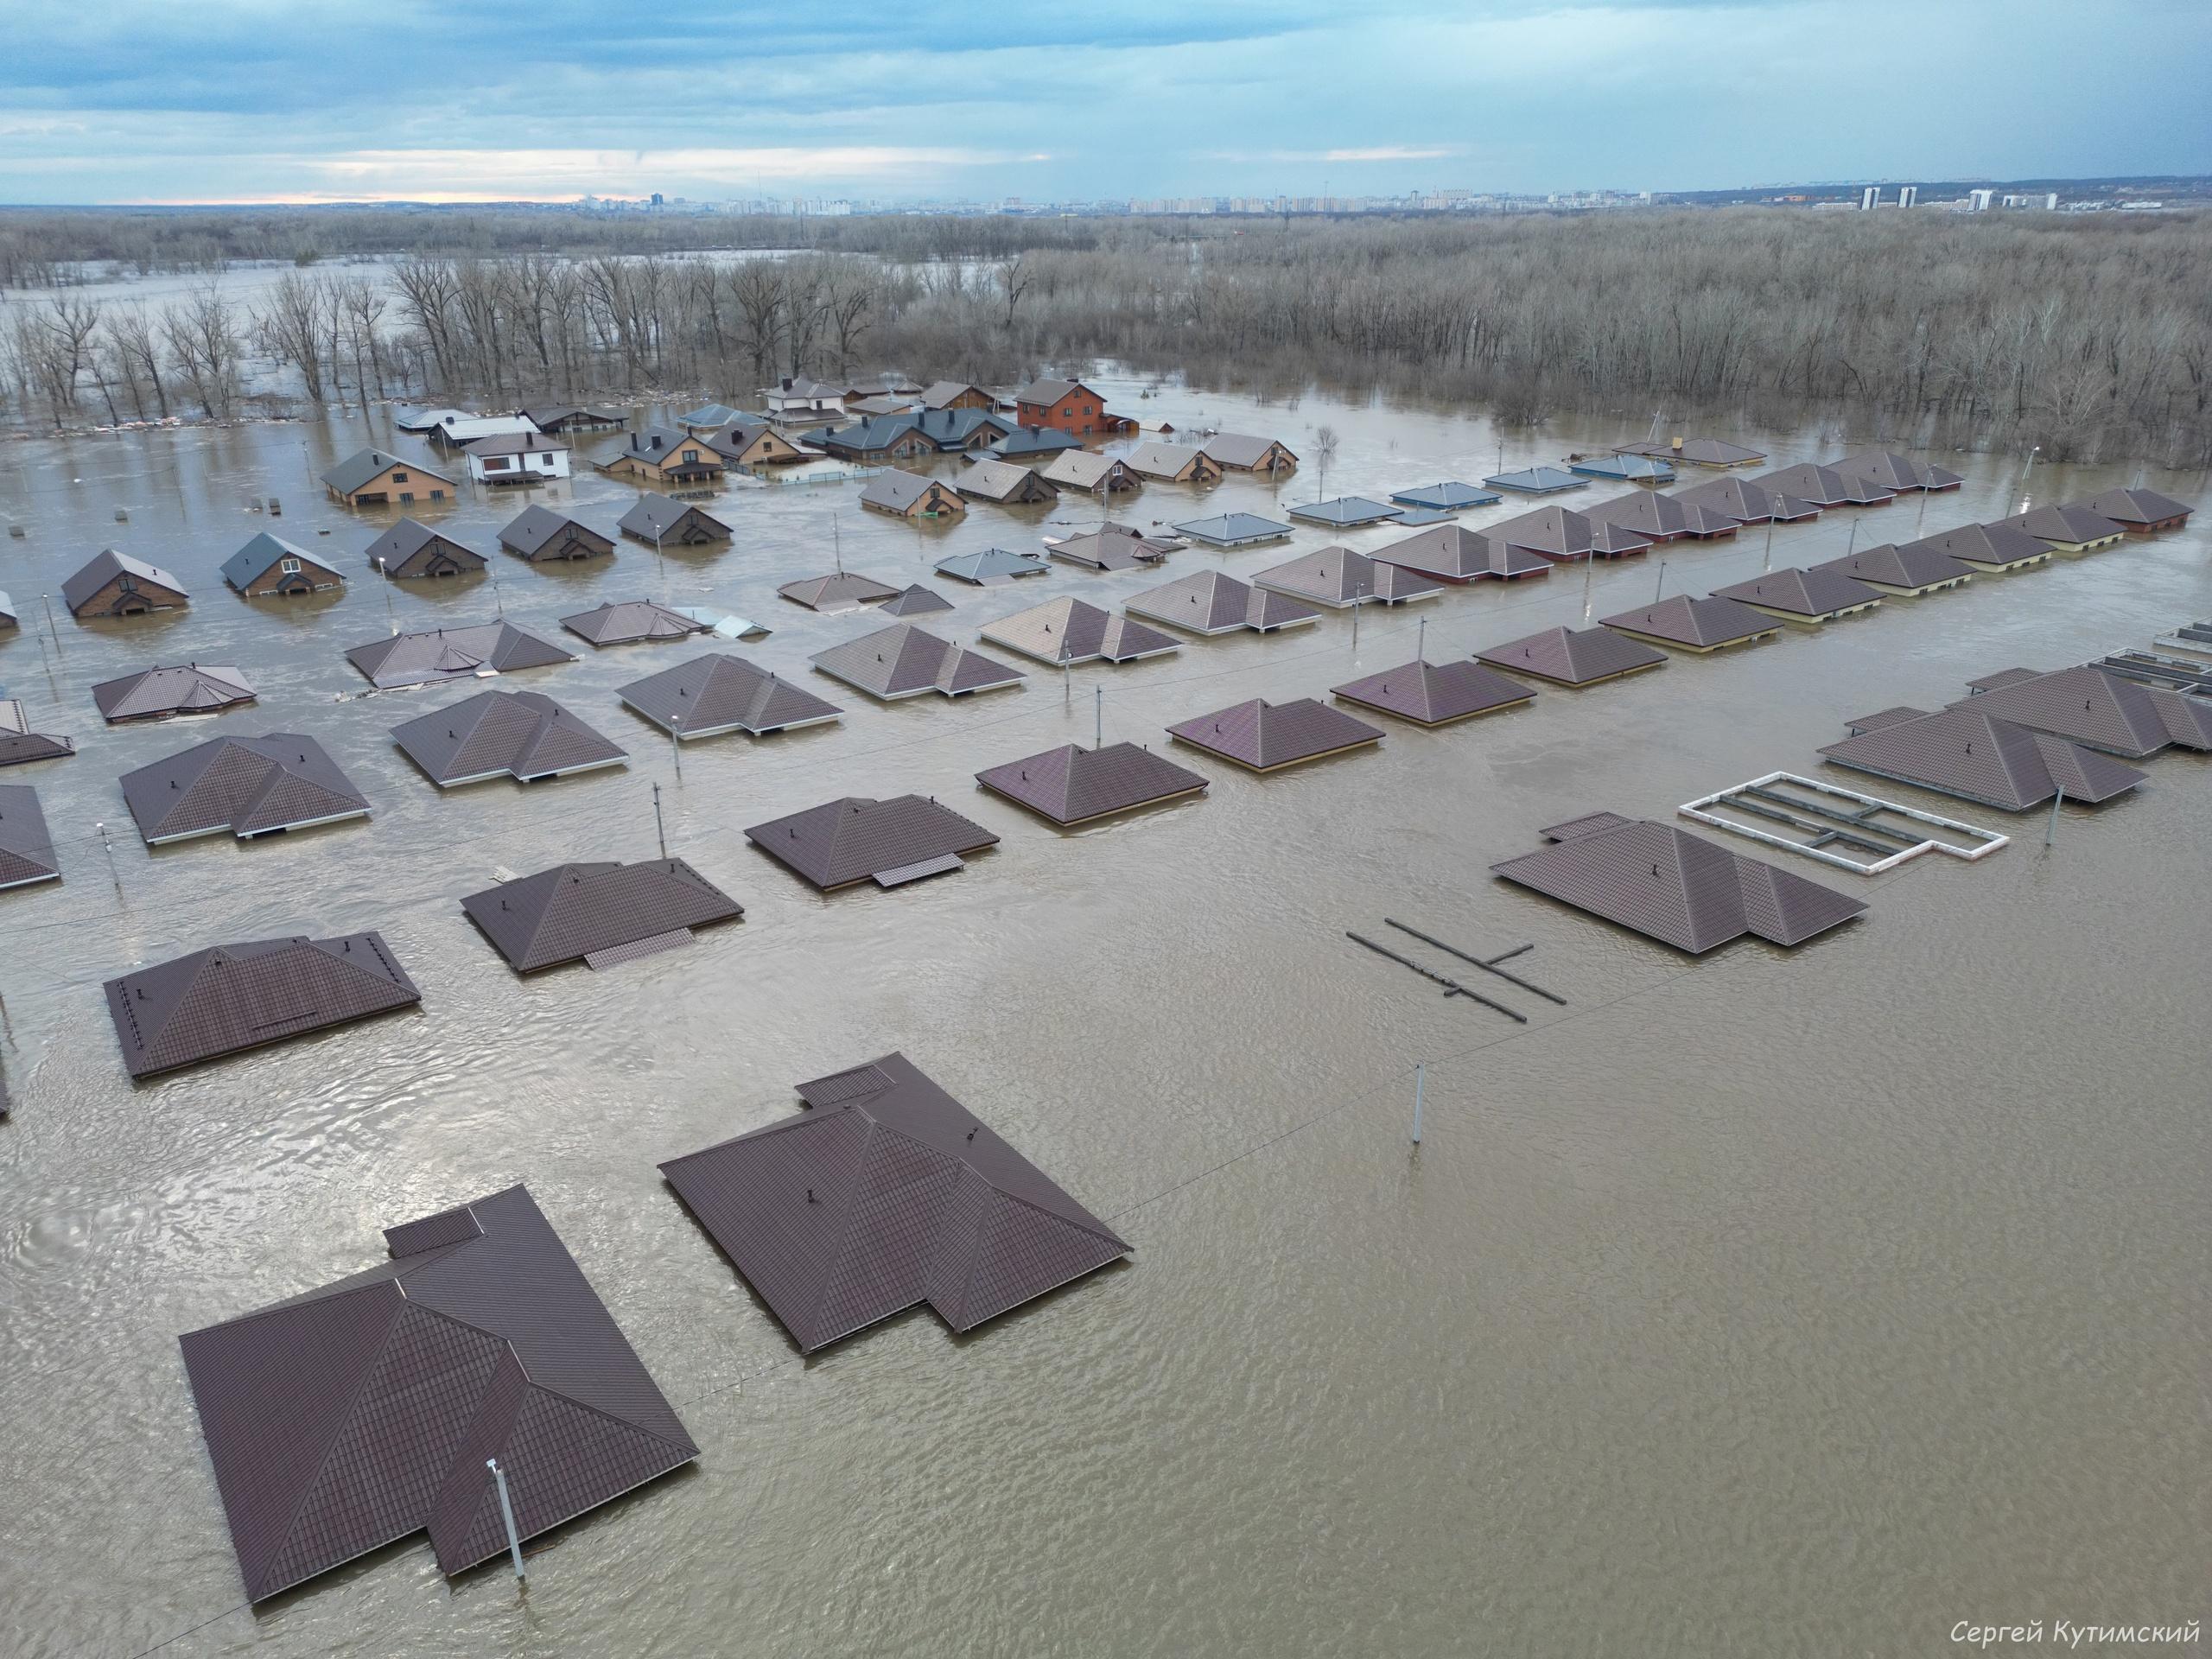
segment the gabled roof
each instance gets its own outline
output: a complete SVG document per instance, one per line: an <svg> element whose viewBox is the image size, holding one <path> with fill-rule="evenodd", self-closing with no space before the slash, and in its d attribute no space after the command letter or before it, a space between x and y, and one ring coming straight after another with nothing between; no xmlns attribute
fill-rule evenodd
<svg viewBox="0 0 2212 1659"><path fill-rule="evenodd" d="M531 557L557 537L573 530L613 548L611 540L576 520L540 504L531 505L498 532L500 543L525 557Z"/></svg>
<svg viewBox="0 0 2212 1659"><path fill-rule="evenodd" d="M123 775L119 782L128 807L148 845L226 831L241 839L368 815L369 804L315 738L301 734L273 733L257 738L220 737Z"/></svg>
<svg viewBox="0 0 2212 1659"><path fill-rule="evenodd" d="M618 520L619 529L648 541L673 533L689 516L723 539L729 539L732 531L727 524L695 505L677 500L657 492L645 492Z"/></svg>
<svg viewBox="0 0 2212 1659"><path fill-rule="evenodd" d="M646 641L671 641L709 631L708 624L650 601L636 600L629 601L607 602L590 611L562 618L563 626L597 646Z"/></svg>
<svg viewBox="0 0 2212 1659"><path fill-rule="evenodd" d="M153 668L93 685L91 695L105 718L111 722L181 714L209 713L255 700L255 690L238 669L230 664L196 664Z"/></svg>
<svg viewBox="0 0 2212 1659"><path fill-rule="evenodd" d="M13 627L19 626L19 618L16 607L10 595L3 590L0 590L0 626Z"/></svg>
<svg viewBox="0 0 2212 1659"><path fill-rule="evenodd" d="M1852 735L1818 752L1835 764L2008 810L2024 810L2050 800L2062 786L2068 799L2094 804L2133 789L2145 775L2109 757L1996 717L1973 699L1933 714L1903 706L1847 721Z"/></svg>
<svg viewBox="0 0 2212 1659"><path fill-rule="evenodd" d="M851 1071L798 1085L808 1112L660 1166L671 1187L808 1353L925 1300L953 1330L963 1332L1127 1254L1130 1247L906 1058L896 1052Z"/></svg>
<svg viewBox="0 0 2212 1659"><path fill-rule="evenodd" d="M1735 854L1669 825L1598 814L1545 832L1565 839L1491 867L1493 874L1695 955L1749 933L1788 947L1864 913L1866 904L1762 861Z"/></svg>
<svg viewBox="0 0 2212 1659"><path fill-rule="evenodd" d="M503 621L394 635L346 651L346 658L381 690L485 676L486 672L501 673L577 660L573 654Z"/></svg>
<svg viewBox="0 0 2212 1659"><path fill-rule="evenodd" d="M1177 543L1154 540L1124 526L1109 525L1101 530L1047 542L1050 556L1102 571L1124 570L1142 564L1157 564L1179 548Z"/></svg>
<svg viewBox="0 0 2212 1659"><path fill-rule="evenodd" d="M954 511L965 511L956 489L926 476L893 468L876 475L862 488L861 501L904 513L912 508L932 489L940 489L946 499L946 506Z"/></svg>
<svg viewBox="0 0 2212 1659"><path fill-rule="evenodd" d="M1278 704L1256 698L1168 727L1172 736L1252 770L1265 772L1380 742L1382 731L1311 697Z"/></svg>
<svg viewBox="0 0 2212 1659"><path fill-rule="evenodd" d="M1558 560L1582 559L1597 555L1609 556L1641 551L1650 546L1650 539L1618 524L1597 518L1555 505L1543 507L1485 528L1484 533L1493 539Z"/></svg>
<svg viewBox="0 0 2212 1659"><path fill-rule="evenodd" d="M465 912L518 973L528 973L679 934L688 938L692 928L743 918L742 907L680 858L624 864L610 862L569 863L466 895L461 901Z"/></svg>
<svg viewBox="0 0 2212 1659"><path fill-rule="evenodd" d="M1000 838L958 814L918 794L883 799L849 797L746 829L747 839L820 889L829 891L873 879L886 888L917 877L957 869L963 858L995 844Z"/></svg>
<svg viewBox="0 0 2212 1659"><path fill-rule="evenodd" d="M1713 591L1716 597L1733 600L1758 609L1807 619L1825 619L1848 610L1879 604L1880 592L1850 576L1834 570L1791 567L1766 572Z"/></svg>
<svg viewBox="0 0 2212 1659"><path fill-rule="evenodd" d="M1348 495L1293 505L1287 510L1291 518L1330 527L1351 528L1396 518L1398 510L1390 505L1358 495Z"/></svg>
<svg viewBox="0 0 2212 1659"><path fill-rule="evenodd" d="M1963 525L1904 544L1907 550L1925 550L1960 561L1988 565L2007 565L2048 559L2050 548L2012 523Z"/></svg>
<svg viewBox="0 0 2212 1659"><path fill-rule="evenodd" d="M1095 490L1103 480L1119 470L1119 476L1125 483L1135 484L1136 476L1120 458L1096 454L1078 448L1063 449L1041 469L1041 475L1048 481L1081 491Z"/></svg>
<svg viewBox="0 0 2212 1659"><path fill-rule="evenodd" d="M1046 378L1035 380L1019 389L1015 394L1015 402L1046 404L1058 403L1071 393L1079 390L1088 391L1091 390L1079 381Z"/></svg>
<svg viewBox="0 0 2212 1659"><path fill-rule="evenodd" d="M1764 453L1708 437L1688 437L1670 442L1651 442L1620 446L1616 453L1676 460L1707 467L1731 467L1748 464L1766 459Z"/></svg>
<svg viewBox="0 0 2212 1659"><path fill-rule="evenodd" d="M1999 522L2006 527L2015 528L2050 544L2069 545L2110 539L2123 535L2125 526L2078 504L2055 504L2037 507Z"/></svg>
<svg viewBox="0 0 2212 1659"><path fill-rule="evenodd" d="M1172 653L1179 648L1177 640L1144 624L1113 615L1100 607L1069 596L1062 596L987 625L982 631L982 639L1058 667L1103 659L1121 662Z"/></svg>
<svg viewBox="0 0 2212 1659"><path fill-rule="evenodd" d="M1833 463L1834 470L1847 478L1864 480L1890 492L1948 490L1962 483L1962 475L1896 452L1861 451Z"/></svg>
<svg viewBox="0 0 2212 1659"><path fill-rule="evenodd" d="M927 406L935 409L948 407L958 397L969 393L977 393L995 403L995 396L986 388L969 383L959 383L940 380L929 384L920 393L920 401Z"/></svg>
<svg viewBox="0 0 2212 1659"><path fill-rule="evenodd" d="M857 573L834 573L783 583L777 590L780 596L810 609L827 613L842 613L896 597L900 589Z"/></svg>
<svg viewBox="0 0 2212 1659"><path fill-rule="evenodd" d="M456 556L456 562L480 569L486 563L481 555L410 517L404 517L367 547L365 556L372 567L380 566L388 572L396 572L433 543L441 543Z"/></svg>
<svg viewBox="0 0 2212 1659"><path fill-rule="evenodd" d="M1367 602L1396 603L1432 597L1444 591L1440 582L1395 563L1375 561L1340 546L1331 546L1256 574L1255 585L1337 608Z"/></svg>
<svg viewBox="0 0 2212 1659"><path fill-rule="evenodd" d="M569 451L571 446L563 440L534 430L497 433L471 440L461 446L465 454L478 457L487 457Z"/></svg>
<svg viewBox="0 0 2212 1659"><path fill-rule="evenodd" d="M302 569L319 583L340 584L344 576L299 546L264 531L254 536L221 565L221 574L230 585L241 591L287 558L299 561Z"/></svg>
<svg viewBox="0 0 2212 1659"><path fill-rule="evenodd" d="M185 598L188 593L175 575L159 567L111 549L105 549L61 583L66 603L73 613L118 575L126 574L140 582L150 582Z"/></svg>
<svg viewBox="0 0 2212 1659"><path fill-rule="evenodd" d="M2144 488L2126 488L2104 492L2081 504L2089 512L2124 525L2145 525L2176 518L2186 518L2193 511L2191 506L2159 493Z"/></svg>
<svg viewBox="0 0 2212 1659"><path fill-rule="evenodd" d="M1014 685L1027 677L1025 671L957 646L911 624L900 623L814 655L810 660L818 670L885 702L933 690L949 697Z"/></svg>
<svg viewBox="0 0 2212 1659"><path fill-rule="evenodd" d="M1719 510L1656 491L1640 489L1588 507L1584 516L1592 523L1611 525L1651 538L1691 536L1708 537L1734 532L1739 522Z"/></svg>
<svg viewBox="0 0 2212 1659"><path fill-rule="evenodd" d="M1031 468L1007 461L985 457L971 461L956 480L956 487L963 493L1003 503L1027 491L1039 497L1051 497L1055 493L1051 486L1038 479Z"/></svg>
<svg viewBox="0 0 2212 1659"><path fill-rule="evenodd" d="M1372 556L1376 561L1453 582L1484 578L1513 579L1549 573L1550 561L1488 532L1472 531L1453 522L1431 527L1384 546Z"/></svg>
<svg viewBox="0 0 2212 1659"><path fill-rule="evenodd" d="M216 946L126 974L105 982L109 1009L131 1076L139 1078L420 1002L420 993L378 934L373 931L321 940L298 936Z"/></svg>
<svg viewBox="0 0 2212 1659"><path fill-rule="evenodd" d="M502 775L524 782L620 763L626 753L552 699L539 693L487 690L391 728L395 741L440 788L451 787Z"/></svg>
<svg viewBox="0 0 2212 1659"><path fill-rule="evenodd" d="M1078 449L1082 444L1079 438L1059 429L1048 426L1017 426L989 448L992 454L1007 458L1056 455Z"/></svg>
<svg viewBox="0 0 2212 1659"><path fill-rule="evenodd" d="M1127 612L1207 636L1245 627L1262 633L1314 622L1321 613L1313 605L1269 590L1250 587L1217 569L1204 570L1134 596L1124 605Z"/></svg>
<svg viewBox="0 0 2212 1659"><path fill-rule="evenodd" d="M0 889L17 887L59 879L58 861L48 830L34 787L25 785L0 785Z"/></svg>
<svg viewBox="0 0 2212 1659"><path fill-rule="evenodd" d="M526 1189L521 1185L385 1231L391 1260L272 1306L184 1336L179 1340L249 1599L257 1602L395 1540L427 1529L440 1570L449 1576L507 1551L506 1530L489 1459L506 1473L516 1535L528 1540L694 1459L696 1446Z"/></svg>
<svg viewBox="0 0 2212 1659"><path fill-rule="evenodd" d="M1280 447L1294 464L1295 457L1280 440L1261 435L1220 432L1205 439L1198 448L1224 468L1252 469L1262 464L1270 449Z"/></svg>
<svg viewBox="0 0 2212 1659"><path fill-rule="evenodd" d="M340 461L321 475L321 481L340 494L348 494L363 486L388 468L397 466L450 485L456 480L423 461L373 448L359 451ZM458 414L458 411L440 411L440 416ZM435 426L440 422L435 417L430 423Z"/></svg>
<svg viewBox="0 0 2212 1659"><path fill-rule="evenodd" d="M697 658L620 688L620 699L645 719L688 740L739 730L757 735L836 720L842 710L803 687L732 655L715 653Z"/></svg>
<svg viewBox="0 0 2212 1659"><path fill-rule="evenodd" d="M1135 744L1122 742L1090 750L1067 744L976 773L979 785L1065 828L1141 807L1160 804L1203 791L1209 785L1205 777Z"/></svg>
<svg viewBox="0 0 2212 1659"><path fill-rule="evenodd" d="M1402 506L1449 511L1496 504L1502 499L1498 494L1461 481L1449 480L1392 493L1389 500Z"/></svg>
<svg viewBox="0 0 2212 1659"><path fill-rule="evenodd" d="M1586 480L1560 467L1544 465L1501 473L1484 479L1486 486L1518 493L1536 494L1557 493L1586 486Z"/></svg>
<svg viewBox="0 0 2212 1659"><path fill-rule="evenodd" d="M1478 660L1567 685L1583 685L1662 665L1668 660L1665 652L1604 627L1571 629L1560 626L1476 652Z"/></svg>
<svg viewBox="0 0 2212 1659"><path fill-rule="evenodd" d="M1334 696L1432 728L1528 702L1537 695L1535 690L1480 663L1465 658L1435 664L1416 659L1332 689Z"/></svg>
<svg viewBox="0 0 2212 1659"><path fill-rule="evenodd" d="M1283 538L1291 534L1292 526L1252 513L1234 512L1174 525L1176 533L1218 546L1232 547Z"/></svg>
<svg viewBox="0 0 2212 1659"><path fill-rule="evenodd" d="M2013 677L1974 693L1967 701L1977 709L2026 727L2130 759L2144 758L2173 743L2197 751L2212 750L2212 700L2148 686L2094 666L2081 666L2024 677Z"/></svg>
<svg viewBox="0 0 2212 1659"><path fill-rule="evenodd" d="M938 561L934 568L940 574L978 585L990 585L1028 575L1046 574L1050 566L1037 556L991 547L978 552L955 554Z"/></svg>
<svg viewBox="0 0 2212 1659"><path fill-rule="evenodd" d="M1131 470L1143 475L1173 479L1201 455L1201 451L1194 447L1177 445L1154 440L1141 442L1122 459Z"/></svg>
<svg viewBox="0 0 2212 1659"><path fill-rule="evenodd" d="M1603 626L1697 649L1707 649L1772 634L1779 631L1774 620L1734 600L1675 595L1648 607L1599 620Z"/></svg>
<svg viewBox="0 0 2212 1659"><path fill-rule="evenodd" d="M1859 550L1855 554L1810 566L1812 571L1837 573L1862 582L1916 588L1972 579L1971 568L1923 542L1901 545L1888 543Z"/></svg>
<svg viewBox="0 0 2212 1659"><path fill-rule="evenodd" d="M956 608L952 603L925 584L911 584L881 606L879 613L888 616L910 616L944 612Z"/></svg>
<svg viewBox="0 0 2212 1659"><path fill-rule="evenodd" d="M1708 507L1743 523L1789 522L1817 518L1821 509L1816 505L1745 478L1723 476L1674 492L1675 499L1684 505Z"/></svg>

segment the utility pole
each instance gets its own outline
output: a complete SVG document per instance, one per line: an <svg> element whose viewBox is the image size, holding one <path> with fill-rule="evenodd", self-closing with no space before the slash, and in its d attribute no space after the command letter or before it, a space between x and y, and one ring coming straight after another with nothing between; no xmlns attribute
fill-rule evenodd
<svg viewBox="0 0 2212 1659"><path fill-rule="evenodd" d="M668 857L660 797L660 786L657 782L652 785L652 796L656 821L657 836L661 857L664 860Z"/></svg>
<svg viewBox="0 0 2212 1659"><path fill-rule="evenodd" d="M1416 1065L1414 1114L1411 1140L1416 1147L1421 1143L1423 1131L1423 1111L1425 1101L1425 1061Z"/></svg>
<svg viewBox="0 0 2212 1659"><path fill-rule="evenodd" d="M526 1579L505 1475L496 1459L486 1459L486 1466L493 1475L497 1486L514 1573L519 1583Z"/></svg>

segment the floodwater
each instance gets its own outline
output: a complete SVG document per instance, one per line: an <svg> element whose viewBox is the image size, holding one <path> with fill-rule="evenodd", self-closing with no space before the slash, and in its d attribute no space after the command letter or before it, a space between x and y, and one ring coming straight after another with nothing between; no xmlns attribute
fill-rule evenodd
<svg viewBox="0 0 2212 1659"><path fill-rule="evenodd" d="M1489 878L1551 822L1599 808L1667 818L1680 802L1777 767L1811 772L1846 715L1907 700L1932 707L1996 667L2074 663L2212 612L2204 527L1952 592L1432 734L1391 724L1382 750L1261 779L1196 756L1209 797L1065 836L975 790L978 768L1093 733L1159 745L1166 723L1246 697L1303 696L1410 658L1422 613L1432 658L1611 611L1669 592L1843 551L1854 514L1522 583L1287 634L1188 641L1178 656L977 698L878 706L812 677L848 713L836 728L670 750L613 693L701 646L585 647L556 618L638 594L723 605L776 628L735 650L784 672L871 624L780 601L783 580L845 565L904 583L952 549L1033 545L1049 522L980 506L951 530L913 529L858 511L852 484L723 492L734 547L543 570L493 553L498 582L385 584L359 556L386 520L327 505L312 476L385 427L333 423L11 444L0 457L1 569L26 626L0 639L0 680L81 753L5 776L38 785L67 880L0 897L0 1058L17 1101L1 1134L0 1653L207 1654L1894 1654L1943 1651L1956 1622L2183 1621L2204 1613L2208 940L2212 940L2212 761L2166 753L2137 796L2057 824L1884 790L2017 837L1980 864L1923 858L1875 880L1801 866L1871 900L1866 918L1789 953L1742 942L1696 963ZM525 1597L497 1567L446 1583L418 1536L247 1611L175 1338L371 1263L380 1228L525 1180L702 1446L699 1463L539 1541ZM1135 1243L1134 1259L958 1339L924 1308L805 1361L660 1184L655 1163L796 1110L789 1084L901 1049ZM104 1015L102 979L211 942L378 927L423 988L423 1009L133 1087ZM506 617L575 647L582 661L524 676L630 748L626 769L439 795L389 744L387 728L472 688L374 696L340 653L387 630ZM513 976L455 902L506 869L653 853L657 784L670 844L747 906L745 921L620 970ZM214 734L312 732L372 798L374 821L264 842L142 847L116 776ZM933 792L1004 836L961 874L823 899L744 842L741 827L838 795ZM1491 472L1500 440L1480 419L1324 400L1274 407L1111 382L1119 407L1340 443L1329 494ZM1483 951L1533 944L1519 969L1568 1000L1516 1026L1348 943L1391 916ZM258 707L194 723L102 728L87 687L137 665L235 662L262 687ZM38 595L109 542L178 571L194 593L186 613L49 632ZM955 635L1060 592L1107 602L1213 562L1245 575L1332 538L1302 531L1287 548L1179 553L1164 575L1051 576L981 594L945 582ZM264 524L332 559L352 580L336 601L248 605L219 582L219 562ZM1942 455L1969 483L1923 505L1927 531L2018 505L2018 460ZM1275 505L1261 480L1148 490L1116 514L1146 523ZM1643 416L1506 440L1508 464L1643 435ZM542 497L608 527L632 492L595 475ZM435 521L483 550L519 501L475 496ZM2126 468L2037 468L2037 500L2130 481ZM1907 539L1923 504L1866 512L1859 540ZM1414 1062L1427 1061L1426 1142L1408 1147ZM1812 435L1773 434L1775 464L1815 455ZM2206 479L2152 473L2147 484L2202 501Z"/></svg>

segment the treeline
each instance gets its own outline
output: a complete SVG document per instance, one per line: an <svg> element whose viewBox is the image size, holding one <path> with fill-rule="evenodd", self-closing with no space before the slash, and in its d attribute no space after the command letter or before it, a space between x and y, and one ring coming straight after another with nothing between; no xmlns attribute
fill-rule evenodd
<svg viewBox="0 0 2212 1659"><path fill-rule="evenodd" d="M778 373L836 374L875 367L1005 385L1047 365L1078 372L1100 360L1284 397L1313 384L1486 406L1518 423L1570 410L1729 422L1829 417L1856 437L1971 447L2041 445L2050 458L2141 455L2182 466L2212 461L2212 219L1806 213L1743 210L1485 220L1160 222L902 219L817 221L868 229L880 247L747 256L653 251L414 253L385 271L293 270L245 302L212 286L158 311L82 289L0 305L0 379L19 419L41 423L238 410L243 386L281 367L289 395L312 403L404 397L512 404L533 396L708 393L742 404Z"/></svg>

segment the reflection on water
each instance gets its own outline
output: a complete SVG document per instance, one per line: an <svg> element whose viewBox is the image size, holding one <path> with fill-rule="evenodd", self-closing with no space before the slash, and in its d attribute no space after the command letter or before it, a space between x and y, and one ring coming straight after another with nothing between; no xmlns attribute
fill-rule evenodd
<svg viewBox="0 0 2212 1659"><path fill-rule="evenodd" d="M1172 559L1167 569L976 591L932 575L937 557L1096 521L1087 502L917 529L857 510L853 485L723 492L734 546L534 569L494 550L518 499L475 494L425 518L493 558L481 579L391 584L360 556L388 519L329 506L315 474L386 429L339 422L10 445L0 461L0 575L26 625L0 639L0 680L81 753L7 777L38 785L67 880L0 897L1 1053L18 1106L4 1128L5 1652L134 1651L213 1618L164 1653L489 1651L1031 1652L1918 1652L1961 1618L2194 1614L2201 1319L2208 761L2163 755L2138 798L2062 821L1974 867L1923 860L1863 887L1870 917L1791 954L1740 944L1696 964L1489 880L1554 820L1599 807L1647 814L1777 767L1808 771L1848 714L1952 698L1979 672L2077 661L2212 612L2202 529L1971 587L1432 734L1391 723L1381 752L1268 779L1207 763L1208 798L1063 836L974 789L977 769L1090 734L1100 684L1106 738L1160 744L1166 723L1248 696L1304 696L1411 656L1417 615L1333 615L1297 633L1189 640L1173 658L1031 678L1017 693L877 708L804 671L808 655L871 624L800 611L774 588L833 565L945 593L953 637L1061 592L1104 603L1208 565L1243 575L1334 539L1372 551L1388 528ZM174 1336L366 1264L381 1226L528 1179L705 1449L697 1478L655 1486L561 1534L522 1611L497 1573L446 1587L419 1544L335 1573L257 1616L232 1611L240 1592ZM959 1340L921 1313L804 1362L658 1183L654 1162L793 1110L789 1082L902 1047L1138 1246L1135 1262ZM424 988L423 1010L133 1089L101 1013L101 979L208 942L378 926ZM501 614L577 652L578 663L524 676L630 749L627 766L539 786L434 791L390 745L387 728L470 688L371 695L340 653L386 633ZM671 844L747 905L745 922L620 971L513 977L455 902L495 871L652 852L657 782ZM142 848L115 778L210 734L310 732L371 797L373 821L257 843ZM1294 410L1110 384L1144 417L1340 440L1327 492L1375 494L1643 435L1590 424L1503 439L1481 422L1309 397ZM1425 610L1432 658L1611 611L1669 593L1843 552L1854 514L1447 596ZM935 793L1005 838L963 874L896 893L817 896L748 848L741 828L836 795ZM847 705L837 728L671 750L614 689L703 648L732 648ZM1516 1027L1347 944L1390 914L1470 950L1533 943L1529 976L1571 999ZM102 728L87 688L151 660L239 664L260 704L201 723ZM48 630L39 596L108 543L176 570L194 596L186 614ZM741 612L776 629L741 646L584 646L556 619L639 595ZM350 577L340 598L247 604L222 586L219 562L262 527L303 543ZM1857 515L1860 546L2018 508L2017 460L1946 456L1967 486ZM1147 489L1114 513L1144 526L1309 498L1313 468L1288 480ZM609 528L632 491L590 475L534 497ZM2132 480L2116 468L2037 469L2038 501ZM1424 1148L1407 1147L1413 1061L1430 1061ZM1805 435L1766 434L1777 465L1814 454ZM2149 486L2203 499L2205 479L2151 474Z"/></svg>

